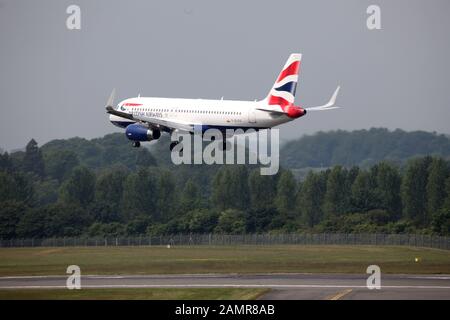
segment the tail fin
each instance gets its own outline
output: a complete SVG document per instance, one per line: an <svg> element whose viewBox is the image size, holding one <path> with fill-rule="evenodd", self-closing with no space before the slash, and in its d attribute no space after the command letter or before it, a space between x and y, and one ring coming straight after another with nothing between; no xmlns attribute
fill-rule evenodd
<svg viewBox="0 0 450 320"><path fill-rule="evenodd" d="M289 57L284 66L272 88L266 98L268 105L279 105L283 111L290 105L294 104L295 95L298 79L298 74L300 69L301 59L302 54L296 53L292 53Z"/></svg>

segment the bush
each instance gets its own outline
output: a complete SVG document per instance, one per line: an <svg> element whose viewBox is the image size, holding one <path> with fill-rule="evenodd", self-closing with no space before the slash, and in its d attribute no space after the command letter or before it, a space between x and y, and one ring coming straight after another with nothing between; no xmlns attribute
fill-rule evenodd
<svg viewBox="0 0 450 320"><path fill-rule="evenodd" d="M245 216L243 211L232 209L228 209L220 213L218 223L214 230L216 233L239 234L245 233Z"/></svg>

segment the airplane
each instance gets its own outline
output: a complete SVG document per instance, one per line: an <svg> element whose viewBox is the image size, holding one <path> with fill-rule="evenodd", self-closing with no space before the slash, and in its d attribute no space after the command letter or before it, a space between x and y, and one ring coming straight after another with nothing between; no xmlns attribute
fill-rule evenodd
<svg viewBox="0 0 450 320"><path fill-rule="evenodd" d="M313 107L302 107L294 105L295 96L302 55L298 53L293 53L289 57L271 89L264 99L257 101L216 100L194 99L140 97L140 96L123 100L118 105L114 107L115 88L109 97L106 107L110 122L117 126L125 129L126 137L133 142L133 147L140 147L141 142L156 140L160 138L162 132L172 133L177 132L188 132L192 134L198 130L204 132L209 129L218 129L224 133L228 129L259 130L268 129L304 116L309 111L322 111L340 108L334 105L340 88L339 85L328 102L324 105ZM175 141L170 144L170 151L179 142ZM224 148L226 142L224 137Z"/></svg>

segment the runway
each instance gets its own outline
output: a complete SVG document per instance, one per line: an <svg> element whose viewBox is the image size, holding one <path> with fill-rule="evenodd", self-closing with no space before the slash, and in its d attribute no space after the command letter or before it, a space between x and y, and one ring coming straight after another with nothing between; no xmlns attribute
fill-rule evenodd
<svg viewBox="0 0 450 320"><path fill-rule="evenodd" d="M235 274L195 274L193 275L81 275L81 288L93 288L270 288L271 292L260 298L267 299L297 300L302 299L327 299L331 300L360 299L439 299L450 300L450 275L381 275L381 289L375 289L369 290L366 286L367 274L255 274L251 275ZM66 288L66 276L25 276L23 277L0 277L0 289L49 289Z"/></svg>

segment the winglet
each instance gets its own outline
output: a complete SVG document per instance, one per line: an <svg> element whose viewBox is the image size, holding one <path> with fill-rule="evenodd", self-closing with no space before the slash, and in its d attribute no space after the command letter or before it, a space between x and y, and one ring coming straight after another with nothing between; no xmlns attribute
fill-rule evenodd
<svg viewBox="0 0 450 320"><path fill-rule="evenodd" d="M115 106L114 105L115 93L115 87L112 91L110 96L107 102L106 107L110 106L111 107Z"/></svg>
<svg viewBox="0 0 450 320"><path fill-rule="evenodd" d="M327 106L333 106L335 104L337 96L339 92L340 88L340 86L338 86L332 96L329 102L328 102Z"/></svg>
<svg viewBox="0 0 450 320"><path fill-rule="evenodd" d="M340 86L338 86L328 102L325 105L314 107L305 108L305 110L310 111L318 111L336 109L340 107L335 106L336 99L340 89Z"/></svg>

